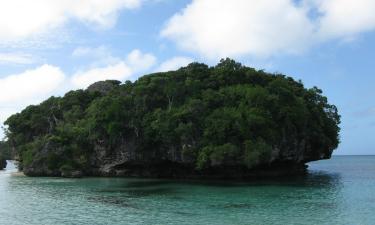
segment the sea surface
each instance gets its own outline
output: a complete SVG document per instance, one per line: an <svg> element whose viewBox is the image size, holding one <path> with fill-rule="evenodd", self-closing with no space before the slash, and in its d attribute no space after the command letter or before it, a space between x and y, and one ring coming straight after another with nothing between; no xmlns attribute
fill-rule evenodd
<svg viewBox="0 0 375 225"><path fill-rule="evenodd" d="M305 177L262 180L247 182L191 181L179 181L148 179L102 178L67 179L61 178L32 178L19 175L11 162L6 171L0 172L0 225L101 225L138 224L161 225L175 224L180 225L189 224L238 225L242 224L261 225L273 224L280 225L296 224L369 225L375 224L375 156L334 156L332 159L309 164L309 174Z"/></svg>

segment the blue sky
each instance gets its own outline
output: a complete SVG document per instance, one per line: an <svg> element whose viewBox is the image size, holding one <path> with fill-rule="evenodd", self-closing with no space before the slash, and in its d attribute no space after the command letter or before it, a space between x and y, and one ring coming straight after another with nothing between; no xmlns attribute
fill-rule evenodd
<svg viewBox="0 0 375 225"><path fill-rule="evenodd" d="M375 56L375 2L371 0L262 0L109 0L104 1L92 0L10 0L1 2L0 13L0 124L12 113L18 112L29 104L36 104L52 95L62 95L66 90L84 88L92 82L105 79L134 80L141 75L156 71L164 71L176 69L193 61L199 61L213 66L223 57L231 57L246 65L271 72L280 72L303 81L306 87L319 86L332 104L337 105L342 118L341 145L335 154L375 154L375 140L372 136L375 126L375 82L373 60Z"/></svg>

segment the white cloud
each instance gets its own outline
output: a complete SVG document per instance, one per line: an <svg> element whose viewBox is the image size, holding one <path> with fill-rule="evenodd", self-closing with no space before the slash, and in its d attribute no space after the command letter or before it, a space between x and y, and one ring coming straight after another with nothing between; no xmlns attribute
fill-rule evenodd
<svg viewBox="0 0 375 225"><path fill-rule="evenodd" d="M33 104L41 98L44 98L45 96L50 94L54 91L64 82L65 76L63 72L57 67L46 64L37 68L23 72L23 73L6 76L5 78L0 79L0 103L2 107L6 106L10 106L12 107L16 105Z"/></svg>
<svg viewBox="0 0 375 225"><path fill-rule="evenodd" d="M85 88L89 86L91 84L98 81L105 80L119 80L121 81L128 78L132 75L132 71L130 67L128 66L123 62L114 65L110 65L106 67L99 68L95 68L85 71L80 71L74 74L71 79L73 85L77 88Z"/></svg>
<svg viewBox="0 0 375 225"><path fill-rule="evenodd" d="M132 69L132 71L144 71L150 68L156 64L157 60L153 54L149 53L144 53L138 49L133 50L124 58L117 57L112 55L112 53L108 47L102 46L97 47L79 47L74 50L72 54L73 57L81 57L93 59L92 66L99 65L109 64L113 64L121 62L124 62L129 65Z"/></svg>
<svg viewBox="0 0 375 225"><path fill-rule="evenodd" d="M250 53L257 55L266 56L275 52L294 52L303 49L313 30L313 26L306 16L305 9L301 7L297 7L288 0L264 0L260 1L250 0L195 0L183 10L183 11L173 16L168 22L161 35L174 41L183 49L195 51L205 56L213 58L220 57L243 55Z"/></svg>
<svg viewBox="0 0 375 225"><path fill-rule="evenodd" d="M51 29L59 27L63 25L67 22L72 19L78 20L85 23L105 28L113 26L116 21L118 12L123 9L133 9L139 7L141 4L142 0L62 0L35 0L31 1L23 0L1 0L0 15L0 40L9 40L28 37L40 33L47 32Z"/></svg>
<svg viewBox="0 0 375 225"><path fill-rule="evenodd" d="M157 61L155 56L149 53L142 53L140 50L136 49L134 50L128 54L126 61L132 68L134 72L146 71L147 70L154 66L156 62Z"/></svg>
<svg viewBox="0 0 375 225"><path fill-rule="evenodd" d="M320 35L324 38L333 38L342 37L344 38L354 36L360 33L368 31L375 29L375 1L373 0L316 0L312 2L309 3L316 6L318 11L324 15L319 19L320 27Z"/></svg>
<svg viewBox="0 0 375 225"><path fill-rule="evenodd" d="M156 70L156 72L165 72L178 69L181 67L186 66L190 63L194 61L192 58L186 57L174 57L172 58L167 60L162 63Z"/></svg>
<svg viewBox="0 0 375 225"><path fill-rule="evenodd" d="M74 87L79 88L84 88L97 81L103 80L114 79L122 81L129 79L133 76L140 72L146 71L155 65L157 60L155 56L149 53L144 53L137 49L132 51L124 58L116 57L112 55L110 50L107 47L101 46L96 48L84 47L79 47L73 51L72 55L76 57L88 57L94 59L91 64L91 68L79 71L75 73L72 77L72 82Z"/></svg>
<svg viewBox="0 0 375 225"><path fill-rule="evenodd" d="M243 56L249 55L259 57L265 57L281 53L300 53L316 44L334 39L351 39L359 33L375 29L375 0L302 0L297 2L293 0L193 0L190 4L170 18L161 32L161 36L173 40L181 49L198 53L203 56L213 58Z"/></svg>
<svg viewBox="0 0 375 225"><path fill-rule="evenodd" d="M9 53L0 53L0 64L31 64L35 62L35 61L34 57L30 54L15 52L11 52Z"/></svg>

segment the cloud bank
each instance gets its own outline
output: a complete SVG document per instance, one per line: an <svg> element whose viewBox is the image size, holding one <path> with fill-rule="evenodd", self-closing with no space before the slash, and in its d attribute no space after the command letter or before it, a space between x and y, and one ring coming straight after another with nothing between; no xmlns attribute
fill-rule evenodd
<svg viewBox="0 0 375 225"><path fill-rule="evenodd" d="M317 44L331 40L352 38L361 33L375 29L375 0L303 0L299 1L283 0L193 0L190 4L170 18L161 32L161 36L172 40L179 48L211 58L246 56L266 57L281 53L292 54L298 54Z"/></svg>
<svg viewBox="0 0 375 225"><path fill-rule="evenodd" d="M45 97L45 95L49 94L58 88L65 79L65 74L57 67L46 64L41 66L34 69L28 70L19 74L8 75L4 78L0 79L0 105L4 107L9 105L13 106L15 102L20 103L20 102L27 103L33 102L40 99Z"/></svg>
<svg viewBox="0 0 375 225"><path fill-rule="evenodd" d="M9 40L27 38L34 35L49 31L49 30L60 27L71 20L77 20L86 24L91 24L97 27L106 28L111 27L115 24L119 11L123 9L133 9L139 7L143 0L62 0L34 0L30 1L24 0L6 0L1 1L0 14L0 40Z"/></svg>

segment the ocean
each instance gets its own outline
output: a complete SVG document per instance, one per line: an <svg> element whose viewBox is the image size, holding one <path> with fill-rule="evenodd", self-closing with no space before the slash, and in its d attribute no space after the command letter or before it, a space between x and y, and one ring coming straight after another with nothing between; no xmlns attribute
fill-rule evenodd
<svg viewBox="0 0 375 225"><path fill-rule="evenodd" d="M175 224L180 225L190 224L237 225L247 224L252 225L298 225L316 225L320 224L345 225L368 225L375 224L375 156L333 156L332 159L309 163L309 172L306 176L258 180L245 182L211 181L184 181L149 179L119 178L90 178L76 179L54 178L37 178L20 176L12 164L4 171L0 171L0 225L125 225L138 224L161 225Z"/></svg>

